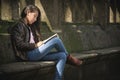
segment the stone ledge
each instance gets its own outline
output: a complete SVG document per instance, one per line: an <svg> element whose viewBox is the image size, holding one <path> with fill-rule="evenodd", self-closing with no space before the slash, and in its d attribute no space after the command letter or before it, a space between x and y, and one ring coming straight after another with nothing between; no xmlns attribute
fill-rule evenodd
<svg viewBox="0 0 120 80"><path fill-rule="evenodd" d="M41 61L39 62L18 62L6 64L0 65L0 73L14 73L27 71L35 69L40 69L41 67L41 69L45 67L55 66L55 62L53 61ZM80 53L74 53L70 55L72 55L76 57L76 58L83 59L83 60L86 59L92 59L96 58L101 55L103 56L106 55L114 53L116 53L120 52L120 47L113 47L115 48L111 48L98 50L85 51Z"/></svg>
<svg viewBox="0 0 120 80"><path fill-rule="evenodd" d="M101 49L96 50L84 51L80 53L74 53L70 54L78 58L83 60L83 66L85 64L92 63L102 60L106 59L110 59L108 58L112 55L120 54L120 47L115 47L111 48Z"/></svg>
<svg viewBox="0 0 120 80"><path fill-rule="evenodd" d="M36 69L40 69L48 67L52 66L51 67L55 66L55 62L53 61L41 61L39 62L18 62L6 64L0 65L0 71L1 75L2 73L6 74L15 73L27 71Z"/></svg>
<svg viewBox="0 0 120 80"><path fill-rule="evenodd" d="M78 58L86 58L95 57L99 55L106 55L114 53L119 53L120 51L120 47L114 47L110 48L100 49L96 50L84 51L80 53L72 53L72 55Z"/></svg>
<svg viewBox="0 0 120 80"><path fill-rule="evenodd" d="M16 75L18 76L20 73L24 73L29 72L29 74L35 74L37 73L36 72L40 72L36 75L41 75L45 74L50 76L53 75L54 75L55 63L54 61L42 61L38 62L17 62L6 64L4 64L0 65L0 80L2 76L3 79L1 80L5 80L4 78L8 76L11 78L10 75L11 77L12 75L13 79L15 78L13 76ZM85 51L80 53L76 53L70 54L78 58L83 60L84 61L83 65L85 64L92 63L90 64L94 63L99 62L101 57L103 56L103 58L105 54L105 56L107 55L107 56L117 53L117 55L120 51L120 47L116 47L112 48L102 49L97 50ZM30 71L37 71L35 72L34 72L34 73ZM38 79L37 80L41 79L40 78ZM107 58L109 57L105 57L106 58ZM21 77L20 75L19 77ZM45 76L41 76L43 77ZM43 79L45 78L42 78Z"/></svg>

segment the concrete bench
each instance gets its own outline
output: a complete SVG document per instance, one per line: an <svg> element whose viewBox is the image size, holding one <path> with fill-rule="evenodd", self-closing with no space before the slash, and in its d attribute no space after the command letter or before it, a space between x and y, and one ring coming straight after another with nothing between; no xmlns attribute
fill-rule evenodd
<svg viewBox="0 0 120 80"><path fill-rule="evenodd" d="M0 80L48 80L48 78L51 80L52 80L52 79L54 75L55 66L55 62L49 61L48 62L46 61L44 62L17 62L6 64L1 65L0 68Z"/></svg>
<svg viewBox="0 0 120 80"><path fill-rule="evenodd" d="M1 41L0 46L0 80L49 80L47 79L52 80L55 72L55 62L53 61L48 61L32 62L17 62L15 59L15 58L12 48L9 36L9 34L1 34L0 37L0 43Z"/></svg>
<svg viewBox="0 0 120 80"><path fill-rule="evenodd" d="M0 35L0 54L0 80L53 80L54 75L55 71L55 62L53 61L49 61L31 62L16 62L11 46L10 39L9 41L9 36L8 34ZM85 62L79 67L75 67L70 65L66 65L64 75L64 80L89 80L87 79L96 80L100 80L107 77L108 79L108 75L113 75L112 73L113 71L110 72L109 70L115 68L113 65L111 69L111 65L114 64L115 66L119 66L113 63L115 62L116 62L120 56L120 47L112 47L114 48L99 49L97 50L83 51L80 53L70 53L74 56L78 58L83 60ZM109 71L109 73L106 73L106 71ZM114 61L111 61L112 60Z"/></svg>
<svg viewBox="0 0 120 80"><path fill-rule="evenodd" d="M84 61L83 65L82 65L78 68L76 68L72 66L67 66L67 69L65 69L65 80L69 79L70 80L75 80L73 79L78 80L118 80L120 79L119 75L120 77L120 68L119 70L120 64L119 65L120 61L120 47L115 47L111 48L101 49L96 50L84 51L78 54L79 53L73 53L72 55L83 60ZM68 73L70 74L67 74ZM74 74L76 75L73 75ZM71 76L73 77L70 77Z"/></svg>

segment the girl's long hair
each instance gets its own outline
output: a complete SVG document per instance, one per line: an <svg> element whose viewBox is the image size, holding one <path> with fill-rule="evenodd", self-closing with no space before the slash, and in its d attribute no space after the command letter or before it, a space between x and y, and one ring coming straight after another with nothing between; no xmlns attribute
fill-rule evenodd
<svg viewBox="0 0 120 80"><path fill-rule="evenodd" d="M37 20L30 26L34 26L32 27L31 27L34 32L36 32L36 35L40 37L41 39L41 34L40 30L41 24L41 13L38 7L34 5L29 5L27 6L26 6L23 10L21 14L21 18L25 18L27 14L27 11L32 12L33 12L37 11L38 13L38 15Z"/></svg>

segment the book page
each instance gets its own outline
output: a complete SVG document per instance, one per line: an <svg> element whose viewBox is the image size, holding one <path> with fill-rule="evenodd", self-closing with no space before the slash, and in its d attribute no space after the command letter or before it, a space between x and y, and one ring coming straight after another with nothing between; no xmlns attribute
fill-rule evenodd
<svg viewBox="0 0 120 80"><path fill-rule="evenodd" d="M43 41L43 43L45 43L51 39L55 37L59 37L57 33L53 35Z"/></svg>

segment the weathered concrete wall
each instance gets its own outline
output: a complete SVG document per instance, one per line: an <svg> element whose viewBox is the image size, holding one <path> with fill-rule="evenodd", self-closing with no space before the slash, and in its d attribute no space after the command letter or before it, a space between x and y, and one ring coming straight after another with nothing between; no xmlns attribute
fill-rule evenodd
<svg viewBox="0 0 120 80"><path fill-rule="evenodd" d="M1 6L0 7L0 21L1 19ZM1 1L0 0L0 5L1 5Z"/></svg>
<svg viewBox="0 0 120 80"><path fill-rule="evenodd" d="M49 0L41 0L42 5L50 22L52 26L53 29L60 29L60 27L62 20L64 21L63 17L64 15L62 5L62 0L51 0L53 1Z"/></svg>
<svg viewBox="0 0 120 80"><path fill-rule="evenodd" d="M11 0L11 7L12 11L11 9L12 20L18 20L20 18L19 11L20 13L19 9L19 5L18 0ZM12 4L13 1L15 5Z"/></svg>
<svg viewBox="0 0 120 80"><path fill-rule="evenodd" d="M108 20L109 16L108 17L109 12L109 8L106 7L108 7L107 3L108 5L107 0L105 3L105 0L101 0L99 1L93 0L93 15L92 13L94 22L98 23L102 25L106 24L107 22L108 24Z"/></svg>
<svg viewBox="0 0 120 80"><path fill-rule="evenodd" d="M0 35L0 43L1 41L0 46L0 65L3 64L15 61L15 57L13 52L12 47L10 40L10 36L8 35L1 35L1 32Z"/></svg>
<svg viewBox="0 0 120 80"><path fill-rule="evenodd" d="M73 15L73 22L80 23L85 22L89 22L87 21L91 20L91 12L92 12L91 8L92 4L91 6L91 1L85 0L77 0L73 1L69 1L71 2L71 7Z"/></svg>
<svg viewBox="0 0 120 80"><path fill-rule="evenodd" d="M0 11L1 19L4 20L15 20L19 19L21 11L23 8L25 6L29 4L35 4L35 1L37 1L41 2L43 8L46 14L46 16L47 16L51 26L52 26L53 29L61 29L63 23L66 22L65 19L66 11L68 7L70 8L71 12L71 19L72 21L70 22L79 23L87 23L85 22L94 23L98 23L102 25L106 25L109 21L109 6L110 8L109 2L108 0L104 1L106 0L95 1L97 0L89 0L91 1L87 0L14 0L16 1L12 0L1 0L1 7L0 5L1 13ZM15 4L17 5L14 5Z"/></svg>
<svg viewBox="0 0 120 80"><path fill-rule="evenodd" d="M12 18L11 10L13 9L11 9L10 0L1 0L1 13L0 11L1 15L1 19L4 20L11 20Z"/></svg>
<svg viewBox="0 0 120 80"><path fill-rule="evenodd" d="M118 53L113 53L110 55L106 55L100 56L89 58L86 59L86 62L91 62L89 63L88 63L76 68L77 67L71 66L66 66L64 74L64 80L120 80L120 68L119 70L120 64L119 66L120 58L120 54Z"/></svg>
<svg viewBox="0 0 120 80"><path fill-rule="evenodd" d="M62 34L63 40L68 50L68 51L73 52L80 52L85 50L89 50L98 49L111 47L118 46L120 45L120 37L119 33L120 35L120 31L119 27L120 25L111 25L107 26L107 29L105 30L102 29L102 26L98 25L89 25L91 24L78 25L80 24L76 25L66 24L63 29L63 33L65 34Z"/></svg>

